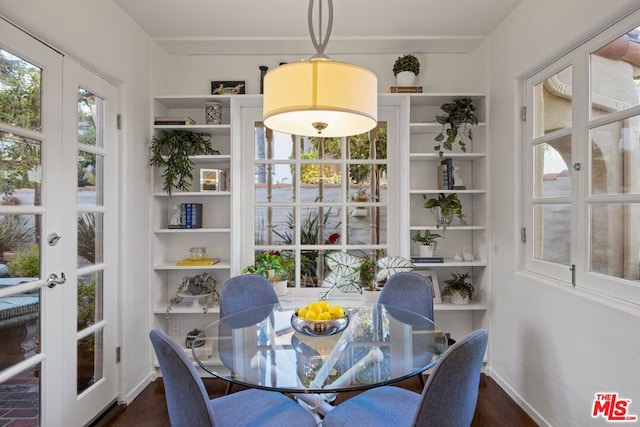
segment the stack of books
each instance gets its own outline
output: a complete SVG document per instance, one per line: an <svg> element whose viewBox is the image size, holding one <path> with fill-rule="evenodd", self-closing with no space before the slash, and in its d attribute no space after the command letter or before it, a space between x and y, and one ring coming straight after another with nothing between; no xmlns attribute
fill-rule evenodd
<svg viewBox="0 0 640 427"><path fill-rule="evenodd" d="M180 206L180 224L169 224L168 227L170 229L193 229L202 228L202 203L182 203Z"/></svg>
<svg viewBox="0 0 640 427"><path fill-rule="evenodd" d="M188 258L176 262L176 265L181 266L210 266L215 264L219 262L219 258L206 258L196 259Z"/></svg>
<svg viewBox="0 0 640 427"><path fill-rule="evenodd" d="M413 263L417 264L426 263L444 263L444 257L411 257L412 264Z"/></svg>
<svg viewBox="0 0 640 427"><path fill-rule="evenodd" d="M422 93L422 86L392 86L388 89L390 93Z"/></svg>
<svg viewBox="0 0 640 427"><path fill-rule="evenodd" d="M154 124L157 125L168 125L173 126L182 125L186 126L187 125L194 125L197 123L189 117L155 117Z"/></svg>
<svg viewBox="0 0 640 427"><path fill-rule="evenodd" d="M453 167L451 159L448 158L443 160L438 168L438 190L453 190Z"/></svg>

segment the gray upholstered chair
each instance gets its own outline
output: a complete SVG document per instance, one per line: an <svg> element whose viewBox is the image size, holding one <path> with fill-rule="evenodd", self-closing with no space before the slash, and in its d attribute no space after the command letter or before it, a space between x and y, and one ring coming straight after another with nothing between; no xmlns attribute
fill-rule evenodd
<svg viewBox="0 0 640 427"><path fill-rule="evenodd" d="M421 394L393 386L386 386L368 390L340 404L326 415L323 421L323 427L388 426L400 427L407 426L459 427L470 427L473 418L478 395L480 374L488 337L487 329L474 331L447 349L438 361Z"/></svg>
<svg viewBox="0 0 640 427"><path fill-rule="evenodd" d="M433 300L433 288L429 279L419 274L411 272L401 272L391 275L385 284L379 296L378 302L390 306L398 307L421 315L433 321L434 317ZM416 376L420 383L420 387L424 387L424 380L422 372ZM389 313L402 320L402 313L394 314L393 309L388 309Z"/></svg>
<svg viewBox="0 0 640 427"><path fill-rule="evenodd" d="M400 272L391 275L385 284L380 294L378 301L380 303L398 307L424 316L432 320L434 319L433 300L433 290L431 282L425 277L419 274L411 272Z"/></svg>
<svg viewBox="0 0 640 427"><path fill-rule="evenodd" d="M283 394L261 390L248 389L210 400L200 376L182 348L171 337L159 330L152 330L149 335L160 365L163 377L166 399L170 419L172 427L195 427L214 426L219 427L258 426L302 426L315 427L316 422L309 412Z"/></svg>
<svg viewBox="0 0 640 427"><path fill-rule="evenodd" d="M264 276L253 274L245 274L230 278L222 286L220 298L220 318L224 318L245 310L261 306L276 304L279 300L273 288L269 282ZM220 355L221 359L225 366L233 372L233 362L232 358L228 357L229 351L223 346L231 345L231 341L221 341ZM228 327L245 327L251 324L261 321L265 317L253 319L243 318L246 324L220 325L219 336L230 334ZM225 394L230 394L232 387L232 383L228 381ZM265 315L271 311L269 310Z"/></svg>

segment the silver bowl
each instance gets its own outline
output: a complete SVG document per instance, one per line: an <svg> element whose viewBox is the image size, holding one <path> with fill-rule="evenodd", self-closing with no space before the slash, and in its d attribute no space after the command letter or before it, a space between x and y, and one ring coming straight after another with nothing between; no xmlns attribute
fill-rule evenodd
<svg viewBox="0 0 640 427"><path fill-rule="evenodd" d="M329 336L343 331L349 325L349 316L346 314L341 318L326 320L310 320L301 318L297 316L297 311L291 316L291 324L294 329L295 330L301 333L312 336Z"/></svg>

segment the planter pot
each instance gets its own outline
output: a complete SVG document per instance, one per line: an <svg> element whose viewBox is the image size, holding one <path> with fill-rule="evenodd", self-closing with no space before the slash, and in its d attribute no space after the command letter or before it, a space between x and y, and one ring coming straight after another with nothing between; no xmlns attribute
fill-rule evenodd
<svg viewBox="0 0 640 427"><path fill-rule="evenodd" d="M408 71L404 71L397 74L396 77L397 82L397 86L413 86L415 83L416 75L412 72Z"/></svg>
<svg viewBox="0 0 640 427"><path fill-rule="evenodd" d="M449 214L448 215L444 215L440 207L436 206L434 209L434 213L435 221L437 226L440 227L446 228L447 226L451 224L453 217L453 212L449 212Z"/></svg>
<svg viewBox="0 0 640 427"><path fill-rule="evenodd" d="M466 297L464 297L457 292L455 292L450 296L451 300L451 303L454 304L460 305L464 305L469 303L469 299Z"/></svg>
<svg viewBox="0 0 640 427"><path fill-rule="evenodd" d="M419 248L419 253L420 257L433 257L434 253L434 245L420 245Z"/></svg>
<svg viewBox="0 0 640 427"><path fill-rule="evenodd" d="M276 295L281 296L286 295L288 292L287 283L289 283L285 280L281 280L283 281L273 281L269 282L271 283L276 294Z"/></svg>
<svg viewBox="0 0 640 427"><path fill-rule="evenodd" d="M380 289L375 289L373 290L368 288L364 288L363 291L364 302L367 303L377 303L380 293Z"/></svg>

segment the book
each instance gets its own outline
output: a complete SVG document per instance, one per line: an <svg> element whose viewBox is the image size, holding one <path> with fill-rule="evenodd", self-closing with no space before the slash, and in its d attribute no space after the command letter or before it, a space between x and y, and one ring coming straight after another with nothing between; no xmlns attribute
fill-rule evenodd
<svg viewBox="0 0 640 427"><path fill-rule="evenodd" d="M188 205L190 205L191 211L191 215L190 228L196 229L197 228L202 228L202 203L192 203Z"/></svg>
<svg viewBox="0 0 640 427"><path fill-rule="evenodd" d="M189 117L155 117L154 122L155 125L194 125L197 123Z"/></svg>
<svg viewBox="0 0 640 427"><path fill-rule="evenodd" d="M196 260L189 258L184 259L176 262L176 265L181 266L210 266L216 264L221 260L219 258L211 257L209 258L205 258Z"/></svg>
<svg viewBox="0 0 640 427"><path fill-rule="evenodd" d="M453 177L453 168L452 159L448 158L445 159L441 161L441 165L444 165L446 170L446 176L443 183L444 187L443 189L453 190L453 184L454 186Z"/></svg>
<svg viewBox="0 0 640 427"><path fill-rule="evenodd" d="M438 190L447 190L448 188L448 179L447 175L448 171L446 165L440 164L437 169L438 179Z"/></svg>
<svg viewBox="0 0 640 427"><path fill-rule="evenodd" d="M444 257L411 257L411 261L414 263L443 263L444 261Z"/></svg>
<svg viewBox="0 0 640 427"><path fill-rule="evenodd" d="M390 93L422 93L422 86L392 86L388 89Z"/></svg>

